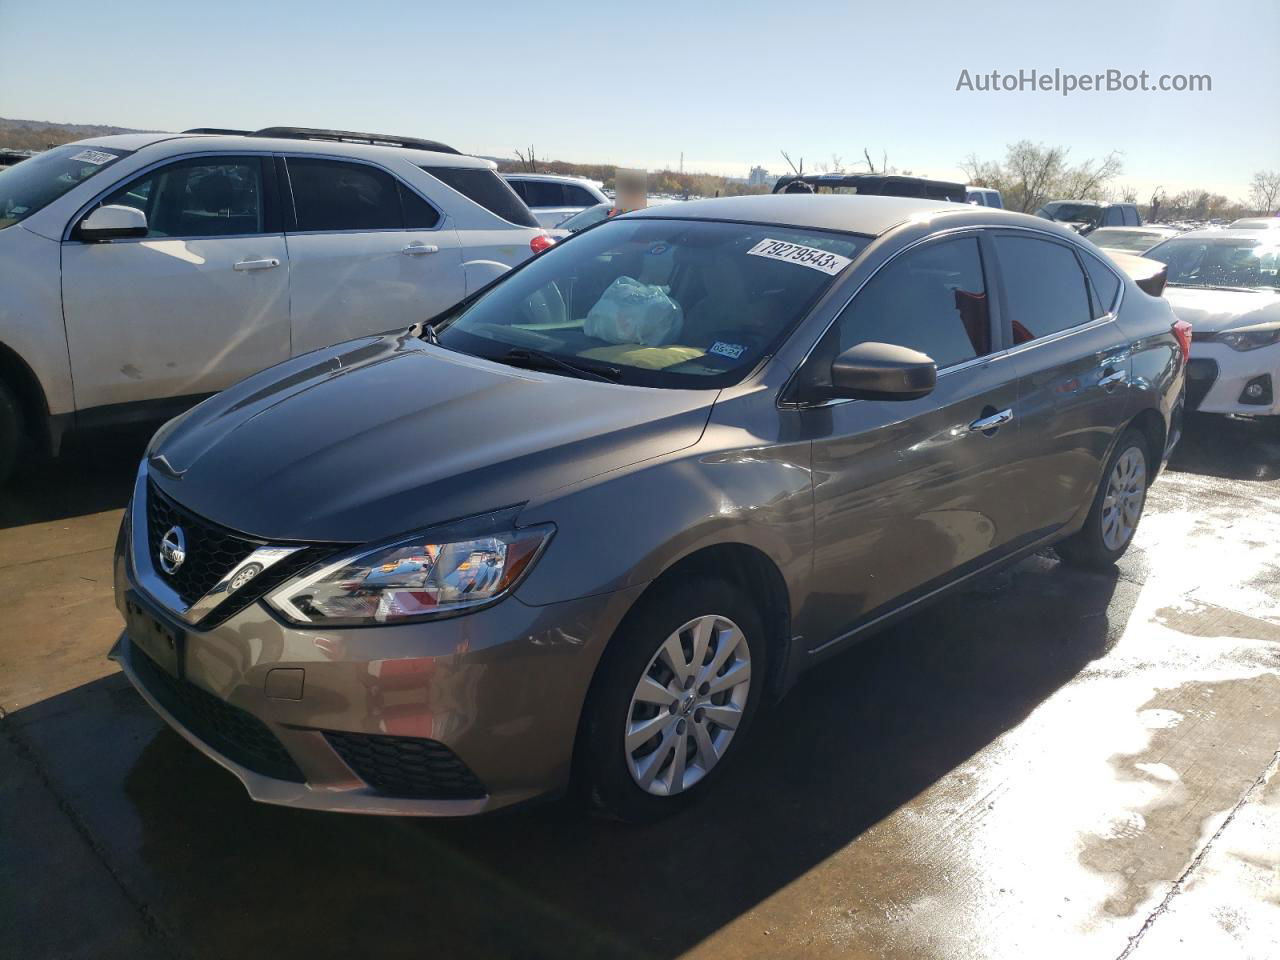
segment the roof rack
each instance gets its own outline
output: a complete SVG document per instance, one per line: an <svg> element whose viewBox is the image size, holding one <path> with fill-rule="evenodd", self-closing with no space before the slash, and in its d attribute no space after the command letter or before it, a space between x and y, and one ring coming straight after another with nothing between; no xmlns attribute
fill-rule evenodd
<svg viewBox="0 0 1280 960"><path fill-rule="evenodd" d="M255 137L346 142L372 145L397 147L460 155L460 151L440 142L418 138L328 129L280 126L261 129L245 135Z"/></svg>

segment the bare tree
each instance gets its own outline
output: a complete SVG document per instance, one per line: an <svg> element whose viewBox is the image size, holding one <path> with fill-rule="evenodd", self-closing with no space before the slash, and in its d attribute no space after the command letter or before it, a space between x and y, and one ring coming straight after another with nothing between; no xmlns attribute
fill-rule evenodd
<svg viewBox="0 0 1280 960"><path fill-rule="evenodd" d="M538 173L537 164L537 159L533 145L528 145L527 152L523 152L518 149L514 152L527 172L534 173Z"/></svg>
<svg viewBox="0 0 1280 960"><path fill-rule="evenodd" d="M1148 207L1146 219L1152 221L1158 220L1162 204L1164 200L1164 187L1158 186L1153 189Z"/></svg>
<svg viewBox="0 0 1280 960"><path fill-rule="evenodd" d="M1249 190L1249 202L1254 206L1264 215L1275 213L1280 205L1280 171L1268 171L1257 171L1253 176Z"/></svg>
<svg viewBox="0 0 1280 960"><path fill-rule="evenodd" d="M803 157L800 158L798 167L786 150L781 150L780 152L782 156L797 176L803 176Z"/></svg>
<svg viewBox="0 0 1280 960"><path fill-rule="evenodd" d="M983 160L972 154L961 163L961 168L972 184L1001 190L1006 208L1031 213L1051 199L1076 199L1099 195L1123 168L1122 157L1115 151L1100 160L1087 160L1075 166L1068 165L1068 149L1024 140L1008 145L1003 162Z"/></svg>

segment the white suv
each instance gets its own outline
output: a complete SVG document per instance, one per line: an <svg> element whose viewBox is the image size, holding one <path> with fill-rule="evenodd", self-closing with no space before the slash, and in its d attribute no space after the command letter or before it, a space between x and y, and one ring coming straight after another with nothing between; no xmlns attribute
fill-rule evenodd
<svg viewBox="0 0 1280 960"><path fill-rule="evenodd" d="M0 481L14 464L22 438L55 454L64 431L122 420L159 419L270 365L335 342L407 325L438 313L551 243L519 197L497 175L493 164L430 141L294 128L271 128L253 133L213 130L101 137L51 149L0 172Z"/></svg>
<svg viewBox="0 0 1280 960"><path fill-rule="evenodd" d="M571 215L598 204L612 202L603 192L600 184L580 177L546 174L503 174L506 180L535 215L540 225L547 228L556 227Z"/></svg>

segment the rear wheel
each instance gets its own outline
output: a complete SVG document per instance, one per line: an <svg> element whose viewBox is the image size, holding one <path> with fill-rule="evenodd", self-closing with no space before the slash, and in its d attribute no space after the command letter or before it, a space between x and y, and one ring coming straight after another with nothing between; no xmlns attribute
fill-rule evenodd
<svg viewBox="0 0 1280 960"><path fill-rule="evenodd" d="M765 670L763 627L754 605L739 589L722 580L701 580L659 590L643 599L610 643L586 706L581 776L593 806L603 813L628 822L649 821L673 813L699 796L739 750L760 702Z"/></svg>
<svg viewBox="0 0 1280 960"><path fill-rule="evenodd" d="M1066 563L1083 568L1096 569L1112 566L1127 550L1136 532L1145 504L1150 467L1150 461L1145 439L1141 433L1132 428L1125 431L1111 456L1085 525L1077 534L1057 545L1056 552Z"/></svg>
<svg viewBox="0 0 1280 960"><path fill-rule="evenodd" d="M16 397L4 382L0 382L0 485L7 480L17 462L22 435L23 424L21 410Z"/></svg>

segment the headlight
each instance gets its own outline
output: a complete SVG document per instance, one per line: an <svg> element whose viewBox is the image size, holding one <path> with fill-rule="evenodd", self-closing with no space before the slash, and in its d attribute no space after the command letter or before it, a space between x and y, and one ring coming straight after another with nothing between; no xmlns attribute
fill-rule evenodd
<svg viewBox="0 0 1280 960"><path fill-rule="evenodd" d="M1274 325L1269 325L1253 327L1221 332L1215 337L1218 341L1226 344L1236 351L1247 351L1261 348L1280 341L1280 324Z"/></svg>
<svg viewBox="0 0 1280 960"><path fill-rule="evenodd" d="M454 613L492 602L505 594L528 571L555 530L551 524L518 529L476 530L493 524L491 517L461 527L430 531L346 556L284 585L268 597L269 604L289 621L304 625L333 626L401 623Z"/></svg>

